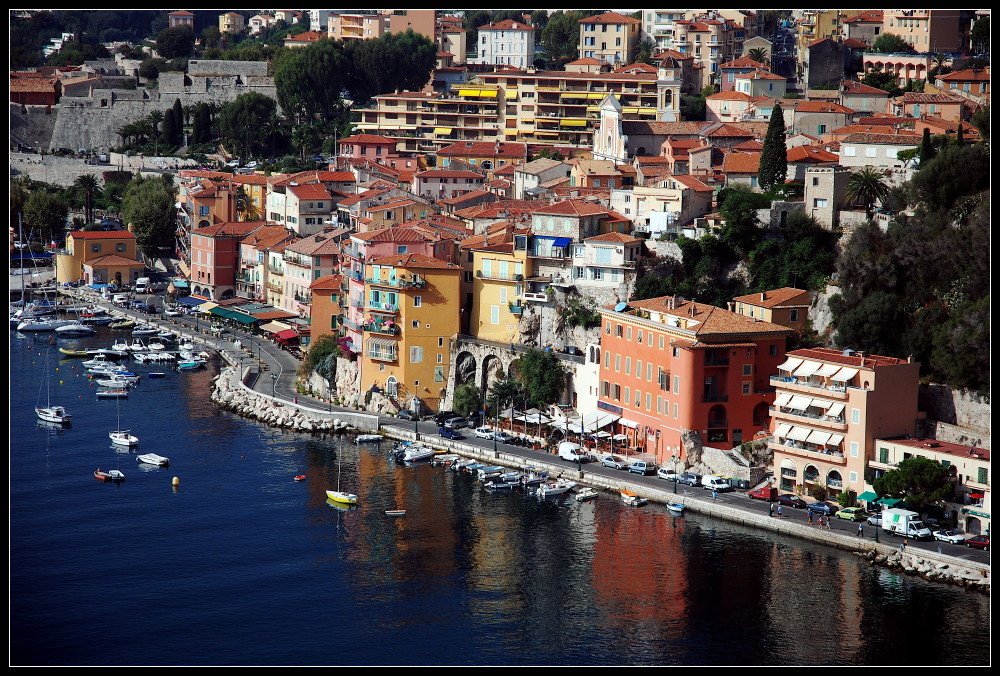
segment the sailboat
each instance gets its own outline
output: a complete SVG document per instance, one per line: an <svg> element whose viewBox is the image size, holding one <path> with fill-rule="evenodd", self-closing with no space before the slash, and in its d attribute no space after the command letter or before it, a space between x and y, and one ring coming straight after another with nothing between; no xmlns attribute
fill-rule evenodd
<svg viewBox="0 0 1000 676"><path fill-rule="evenodd" d="M327 490L326 493L328 499L336 503L344 505L357 505L358 495L340 491L340 481L342 458L341 450L338 446L338 473L337 490Z"/></svg>
<svg viewBox="0 0 1000 676"><path fill-rule="evenodd" d="M117 420L117 428L109 433L109 437L113 444L128 447L137 446L139 442L138 438L130 433L130 431L121 429L120 420L120 400L116 400L116 408L118 409Z"/></svg>
<svg viewBox="0 0 1000 676"><path fill-rule="evenodd" d="M47 397L46 406L36 405L35 411L38 418L43 421L64 424L70 422L72 416L61 406L52 406L50 398L50 381L51 375L48 368L49 360L49 352L46 350L45 384Z"/></svg>

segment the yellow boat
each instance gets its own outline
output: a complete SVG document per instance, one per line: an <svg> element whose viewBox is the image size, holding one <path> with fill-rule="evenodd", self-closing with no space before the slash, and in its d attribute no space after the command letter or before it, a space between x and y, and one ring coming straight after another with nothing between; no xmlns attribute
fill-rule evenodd
<svg viewBox="0 0 1000 676"><path fill-rule="evenodd" d="M328 499L339 504L356 505L358 499L357 495L339 491L326 490L326 494Z"/></svg>

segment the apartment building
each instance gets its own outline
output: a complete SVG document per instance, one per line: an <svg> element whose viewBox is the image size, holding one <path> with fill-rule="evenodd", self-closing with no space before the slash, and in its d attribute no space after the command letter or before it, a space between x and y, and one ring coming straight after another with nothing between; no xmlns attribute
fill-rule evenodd
<svg viewBox="0 0 1000 676"><path fill-rule="evenodd" d="M640 39L641 20L613 12L606 13L578 20L580 24L579 57L584 58L593 58L617 66L631 63Z"/></svg>
<svg viewBox="0 0 1000 676"><path fill-rule="evenodd" d="M242 32L246 26L245 19L242 15L236 12L228 12L220 15L218 22L219 32L223 34L234 34Z"/></svg>
<svg viewBox="0 0 1000 676"><path fill-rule="evenodd" d="M953 494L944 500L945 518L949 521L948 526L959 527L967 533L990 533L991 524L990 450L975 444L971 446L932 439L905 436L893 438L877 438L874 443L874 451L868 460L869 474L866 478L866 491L858 499L874 500L878 497L871 487L873 480L896 468L904 460L915 457L923 457L940 464L948 469L950 481L954 490Z"/></svg>
<svg viewBox="0 0 1000 676"><path fill-rule="evenodd" d="M136 237L131 231L88 231L78 230L67 233L65 250L55 255L56 282L60 284L82 281L85 285L115 283L122 285L130 285L143 274L146 265L137 259Z"/></svg>
<svg viewBox="0 0 1000 676"><path fill-rule="evenodd" d="M800 332L804 330L808 319L807 314L812 301L812 294L807 290L786 287L733 298L730 309L741 315L771 323L785 326Z"/></svg>
<svg viewBox="0 0 1000 676"><path fill-rule="evenodd" d="M450 169L431 169L415 173L411 189L413 193L434 199L449 199L459 195L481 189L485 182L485 177L481 174L473 171Z"/></svg>
<svg viewBox="0 0 1000 676"><path fill-rule="evenodd" d="M225 300L235 297L241 269L241 240L247 235L268 224L262 221L256 222L226 222L195 229L191 233L191 265L190 282L192 294L210 300Z"/></svg>
<svg viewBox="0 0 1000 676"><path fill-rule="evenodd" d="M459 313L456 304L459 294L461 268L456 264L421 254L407 253L374 258L365 264L363 343L360 364L361 392L380 390L400 409L405 408L416 411L437 410L445 396L451 365L450 360L451 342L459 332Z"/></svg>
<svg viewBox="0 0 1000 676"><path fill-rule="evenodd" d="M267 297L266 286L268 282L268 269L267 264L268 252L272 247L288 243L297 239L296 234L282 226L264 225L241 239L239 251L239 269L236 276L235 296L261 301Z"/></svg>
<svg viewBox="0 0 1000 676"><path fill-rule="evenodd" d="M533 66L534 59L535 31L531 25L511 20L506 20L478 27L477 57L473 63L498 66L510 66L520 68L528 68Z"/></svg>
<svg viewBox="0 0 1000 676"><path fill-rule="evenodd" d="M807 493L823 487L829 496L847 491L857 498L866 488L865 471L875 449L875 439L913 435L918 414L917 403L919 364L905 359L823 348L808 348L790 352L769 378L774 390L769 447L774 453L774 469L780 491Z"/></svg>
<svg viewBox="0 0 1000 676"><path fill-rule="evenodd" d="M311 297L310 340L314 344L326 335L336 337L340 335L343 317L343 309L341 305L343 279L341 275L327 275L314 280L309 287Z"/></svg>
<svg viewBox="0 0 1000 676"><path fill-rule="evenodd" d="M969 50L971 25L975 18L975 9L884 9L883 14L882 32L897 35L911 45L914 51L922 53L951 52L957 53Z"/></svg>
<svg viewBox="0 0 1000 676"><path fill-rule="evenodd" d="M289 243L284 249L284 294L289 297L285 304L290 310L298 313L300 317L309 319L311 310L311 284L321 277L333 275L340 272L340 260L341 242L345 239L347 231L342 229L337 231L327 231L314 234Z"/></svg>
<svg viewBox="0 0 1000 676"><path fill-rule="evenodd" d="M376 39L381 37L389 31L389 15L377 13L336 13L329 15L327 22L327 34L331 39L345 41L353 40Z"/></svg>
<svg viewBox="0 0 1000 676"><path fill-rule="evenodd" d="M599 308L602 319L599 410L618 416L617 424L639 451L651 454L661 463L677 458L684 461L692 444L699 443L712 448L731 449L769 428L769 410L774 397L769 377L785 359L785 344L792 331L786 327L754 320L727 310L670 296L620 304L614 308Z"/></svg>
<svg viewBox="0 0 1000 676"><path fill-rule="evenodd" d="M463 270L462 297L466 299L462 309L464 323L469 334L481 339L504 343L520 342L519 321L524 311L522 299L526 286L525 280L532 276L532 262L524 249L514 249L514 233L526 234L527 229L519 229L511 222L496 224L483 234L461 240L459 247Z"/></svg>

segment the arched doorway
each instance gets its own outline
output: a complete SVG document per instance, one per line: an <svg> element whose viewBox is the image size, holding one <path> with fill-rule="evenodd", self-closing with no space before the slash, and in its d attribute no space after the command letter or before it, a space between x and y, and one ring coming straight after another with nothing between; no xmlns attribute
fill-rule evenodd
<svg viewBox="0 0 1000 676"><path fill-rule="evenodd" d="M779 487L781 491L788 492L793 491L798 477L798 473L796 465L794 461L788 458L784 458L780 464L780 472Z"/></svg>

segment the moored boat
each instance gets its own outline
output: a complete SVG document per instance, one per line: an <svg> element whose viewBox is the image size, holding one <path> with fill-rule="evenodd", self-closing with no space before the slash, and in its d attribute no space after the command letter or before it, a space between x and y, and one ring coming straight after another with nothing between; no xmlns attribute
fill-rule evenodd
<svg viewBox="0 0 1000 676"><path fill-rule="evenodd" d="M681 503L666 503L667 509L673 513L679 514L683 512L685 508L685 505Z"/></svg>
<svg viewBox="0 0 1000 676"><path fill-rule="evenodd" d="M355 438L356 443L380 443L383 439L383 435L377 434L361 434Z"/></svg>
<svg viewBox="0 0 1000 676"><path fill-rule="evenodd" d="M575 494L575 500L579 502L587 501L593 499L597 497L599 493L598 491L590 487L587 487L582 489Z"/></svg>
<svg viewBox="0 0 1000 676"><path fill-rule="evenodd" d="M118 398L128 398L128 389L121 387L116 387L114 388L110 388L99 390L97 391L96 396L99 398L111 399Z"/></svg>
<svg viewBox="0 0 1000 676"><path fill-rule="evenodd" d="M563 479L559 479L554 482L545 483L539 486L536 490L536 494L540 497L546 497L563 494L569 491L576 486L576 482Z"/></svg>
<svg viewBox="0 0 1000 676"><path fill-rule="evenodd" d="M136 436L131 434L129 430L115 430L108 433L113 444L120 446L125 446L130 447L138 445L139 441Z"/></svg>
<svg viewBox="0 0 1000 676"><path fill-rule="evenodd" d="M154 453L136 455L137 462L144 464L157 466L161 467L165 467L169 466L169 459Z"/></svg>
<svg viewBox="0 0 1000 676"><path fill-rule="evenodd" d="M406 513L406 509L393 509L389 510L385 510L385 514L388 516L397 517L403 517Z"/></svg>
<svg viewBox="0 0 1000 676"><path fill-rule="evenodd" d="M648 499L631 492L623 490L620 493L623 503L628 506L639 507L648 503Z"/></svg>

